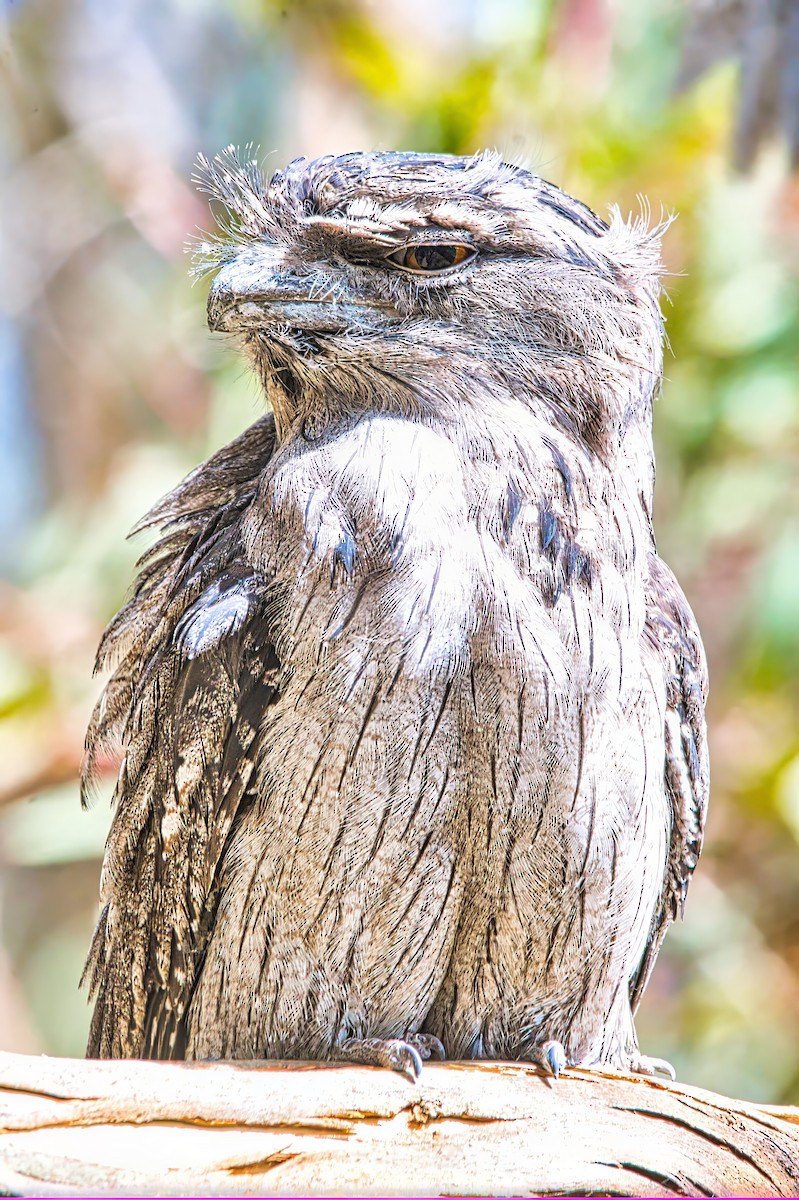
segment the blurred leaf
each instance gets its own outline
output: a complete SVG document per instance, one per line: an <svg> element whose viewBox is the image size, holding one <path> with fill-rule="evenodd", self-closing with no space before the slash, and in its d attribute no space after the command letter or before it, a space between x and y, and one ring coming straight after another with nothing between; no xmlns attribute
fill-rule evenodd
<svg viewBox="0 0 799 1200"><path fill-rule="evenodd" d="M9 806L0 812L0 844L5 861L24 866L40 866L86 859L96 859L101 856L111 820L110 788L106 785L87 810L81 809L77 782L41 794L32 799Z"/></svg>

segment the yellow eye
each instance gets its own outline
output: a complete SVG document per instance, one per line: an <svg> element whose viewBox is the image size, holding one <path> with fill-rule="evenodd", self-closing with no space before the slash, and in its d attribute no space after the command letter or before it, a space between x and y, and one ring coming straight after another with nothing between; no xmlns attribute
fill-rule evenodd
<svg viewBox="0 0 799 1200"><path fill-rule="evenodd" d="M476 256L476 250L469 246L460 244L429 243L407 246L388 255L388 260L409 271L428 273L442 273L468 262Z"/></svg>

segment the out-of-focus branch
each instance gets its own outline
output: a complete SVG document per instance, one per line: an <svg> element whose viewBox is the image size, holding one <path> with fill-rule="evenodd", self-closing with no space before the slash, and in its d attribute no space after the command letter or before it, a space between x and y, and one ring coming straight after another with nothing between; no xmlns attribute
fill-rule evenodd
<svg viewBox="0 0 799 1200"><path fill-rule="evenodd" d="M749 170L765 141L781 136L787 144L792 168L799 166L799 4L794 0L695 0L683 43L683 62L677 89L685 89L718 62L734 57L739 63L740 77L734 138L734 160L738 170Z"/></svg>
<svg viewBox="0 0 799 1200"><path fill-rule="evenodd" d="M71 756L65 757L59 754L42 764L39 764L29 773L3 783L0 787L0 809L6 806L77 780L78 772L75 758Z"/></svg>

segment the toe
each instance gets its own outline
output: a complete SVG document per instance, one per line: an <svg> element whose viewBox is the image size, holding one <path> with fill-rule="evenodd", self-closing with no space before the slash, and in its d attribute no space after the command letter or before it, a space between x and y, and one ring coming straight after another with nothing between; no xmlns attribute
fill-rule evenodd
<svg viewBox="0 0 799 1200"><path fill-rule="evenodd" d="M659 1058L642 1055L637 1055L631 1059L629 1067L631 1072L650 1076L661 1074L673 1081L676 1079L676 1073L672 1065L666 1060Z"/></svg>
<svg viewBox="0 0 799 1200"><path fill-rule="evenodd" d="M402 1074L414 1083L422 1071L422 1058L418 1050L407 1041L398 1038L394 1039L372 1038L367 1039L345 1038L337 1047L335 1057L369 1066L388 1068Z"/></svg>
<svg viewBox="0 0 799 1200"><path fill-rule="evenodd" d="M446 1052L442 1042L434 1035L426 1033L411 1033L406 1036L406 1041L417 1050L422 1060L435 1059L441 1061L446 1061Z"/></svg>

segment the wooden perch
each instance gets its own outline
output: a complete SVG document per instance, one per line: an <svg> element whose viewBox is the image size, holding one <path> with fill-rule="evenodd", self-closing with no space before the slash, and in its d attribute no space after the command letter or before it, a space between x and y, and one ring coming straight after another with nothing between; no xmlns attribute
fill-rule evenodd
<svg viewBox="0 0 799 1200"><path fill-rule="evenodd" d="M298 1064L91 1062L0 1053L0 1190L7 1194L66 1195L108 1192L163 1195L344 1194L399 1195L528 1194L652 1196L717 1195L799 1196L799 1109L764 1108L694 1089L636 1077L568 1071L556 1083L528 1065L501 1063L426 1064L418 1085L390 1072L363 1067Z"/></svg>

